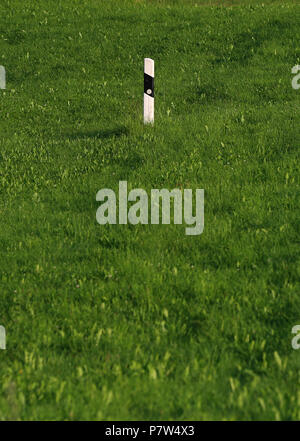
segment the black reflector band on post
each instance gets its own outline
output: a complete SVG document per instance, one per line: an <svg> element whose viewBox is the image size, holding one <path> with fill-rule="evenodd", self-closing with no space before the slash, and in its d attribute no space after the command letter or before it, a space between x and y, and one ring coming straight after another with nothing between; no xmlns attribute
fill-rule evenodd
<svg viewBox="0 0 300 441"><path fill-rule="evenodd" d="M144 92L145 94L154 98L154 78L151 76L145 73L144 74Z"/></svg>

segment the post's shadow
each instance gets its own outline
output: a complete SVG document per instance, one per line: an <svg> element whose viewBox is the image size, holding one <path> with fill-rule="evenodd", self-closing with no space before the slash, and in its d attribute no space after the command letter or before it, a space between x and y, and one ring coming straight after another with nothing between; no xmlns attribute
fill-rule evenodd
<svg viewBox="0 0 300 441"><path fill-rule="evenodd" d="M96 130L98 129L81 131L76 132L76 131L70 132L72 131L65 132L64 131L63 136L71 140L88 139L92 139L90 138L105 140L110 138L117 137L125 136L129 134L129 129L123 126L121 126L111 129L104 129Z"/></svg>

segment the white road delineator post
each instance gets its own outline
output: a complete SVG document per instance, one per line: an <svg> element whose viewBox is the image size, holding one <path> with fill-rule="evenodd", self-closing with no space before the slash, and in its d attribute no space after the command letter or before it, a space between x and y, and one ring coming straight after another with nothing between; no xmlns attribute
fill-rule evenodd
<svg viewBox="0 0 300 441"><path fill-rule="evenodd" d="M0 65L0 89L6 89L6 74L5 69L4 67Z"/></svg>
<svg viewBox="0 0 300 441"><path fill-rule="evenodd" d="M144 125L149 123L154 124L154 60L145 57L144 62Z"/></svg>

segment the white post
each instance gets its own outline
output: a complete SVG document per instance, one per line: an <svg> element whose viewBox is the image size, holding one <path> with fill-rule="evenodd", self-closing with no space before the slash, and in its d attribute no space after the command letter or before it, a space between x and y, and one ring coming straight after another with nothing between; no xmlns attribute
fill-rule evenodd
<svg viewBox="0 0 300 441"><path fill-rule="evenodd" d="M6 89L6 77L5 68L2 66L0 66L0 89Z"/></svg>
<svg viewBox="0 0 300 441"><path fill-rule="evenodd" d="M144 62L144 124L150 123L154 124L154 60L145 57Z"/></svg>

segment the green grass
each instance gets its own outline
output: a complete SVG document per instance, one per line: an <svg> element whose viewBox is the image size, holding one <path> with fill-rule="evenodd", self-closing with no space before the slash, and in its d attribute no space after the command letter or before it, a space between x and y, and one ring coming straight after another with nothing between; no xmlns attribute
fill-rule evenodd
<svg viewBox="0 0 300 441"><path fill-rule="evenodd" d="M7 331L7 351L0 351L0 419L204 420L300 420L300 352L291 349L292 327L300 322L299 277L299 93L291 88L291 67L300 63L299 36L299 1L190 1L2 0L0 7L0 63L7 69L7 91L0 90L0 323ZM103 187L117 190L119 180L127 180L130 188L205 188L205 229L201 236L185 236L185 225L98 225L95 216L98 207L96 192ZM142 126L143 57L152 57L156 63L156 118L154 127Z"/></svg>

